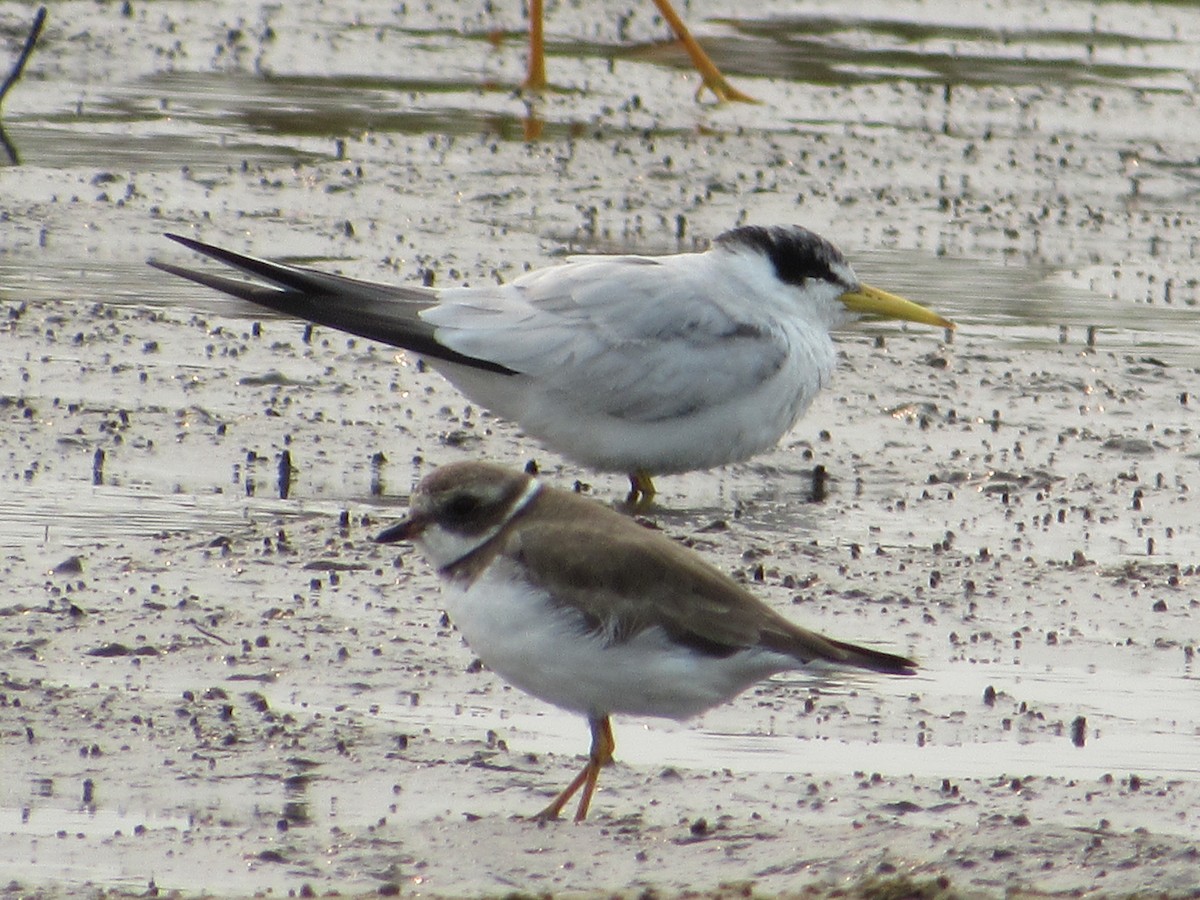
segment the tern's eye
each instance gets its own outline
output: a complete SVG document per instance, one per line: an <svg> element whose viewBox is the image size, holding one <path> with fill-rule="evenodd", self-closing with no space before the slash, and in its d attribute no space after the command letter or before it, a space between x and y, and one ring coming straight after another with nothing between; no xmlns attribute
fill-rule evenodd
<svg viewBox="0 0 1200 900"><path fill-rule="evenodd" d="M464 518L476 512L481 506L480 498L471 494L458 494L448 500L444 507L444 511L447 516L458 519Z"/></svg>

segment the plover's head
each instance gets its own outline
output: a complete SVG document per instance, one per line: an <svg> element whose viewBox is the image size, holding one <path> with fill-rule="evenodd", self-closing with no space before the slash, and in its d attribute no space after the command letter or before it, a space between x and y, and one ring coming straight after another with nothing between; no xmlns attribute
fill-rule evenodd
<svg viewBox="0 0 1200 900"><path fill-rule="evenodd" d="M537 481L526 473L483 462L461 462L442 467L421 481L412 494L409 518L377 535L376 540L385 543L406 540L419 541L434 567L441 568L453 564L479 548L494 536L533 499L540 487Z"/></svg>

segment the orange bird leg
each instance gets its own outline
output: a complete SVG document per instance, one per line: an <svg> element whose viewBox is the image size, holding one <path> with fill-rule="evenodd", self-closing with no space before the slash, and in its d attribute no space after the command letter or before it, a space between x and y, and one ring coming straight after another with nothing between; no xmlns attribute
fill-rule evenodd
<svg viewBox="0 0 1200 900"><path fill-rule="evenodd" d="M522 86L528 90L541 91L547 87L545 68L543 13L543 0L529 0L529 51L527 75Z"/></svg>
<svg viewBox="0 0 1200 900"><path fill-rule="evenodd" d="M702 83L696 94L697 101L705 89L711 91L720 102L735 101L739 102L758 103L757 99L735 88L731 85L691 34L678 14L668 0L653 0L656 6L688 53L695 68L702 75Z"/></svg>
<svg viewBox="0 0 1200 900"><path fill-rule="evenodd" d="M653 483L651 475L643 470L639 470L629 474L630 491L626 499L626 505L638 509L648 507L656 494L656 489Z"/></svg>
<svg viewBox="0 0 1200 900"><path fill-rule="evenodd" d="M586 817L601 769L612 762L615 745L610 719L606 716L598 718L589 716L589 724L592 736L592 744L588 762L583 769L561 793L543 810L533 817L537 820L544 821L558 818L562 810L576 792L583 789L574 819L575 822L583 821Z"/></svg>

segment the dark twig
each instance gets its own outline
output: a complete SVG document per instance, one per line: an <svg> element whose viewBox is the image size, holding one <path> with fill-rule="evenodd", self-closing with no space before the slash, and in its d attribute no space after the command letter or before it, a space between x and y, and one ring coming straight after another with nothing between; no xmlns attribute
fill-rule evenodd
<svg viewBox="0 0 1200 900"><path fill-rule="evenodd" d="M11 142L4 130L2 123L0 123L0 145L4 150L9 159L10 163L15 166L20 164L20 158L15 146Z"/></svg>
<svg viewBox="0 0 1200 900"><path fill-rule="evenodd" d="M203 635L219 642L227 646L232 646L233 642L224 638L217 634L211 631L206 629L200 625L192 618L188 623Z"/></svg>
<svg viewBox="0 0 1200 900"><path fill-rule="evenodd" d="M11 88L20 77L27 61L43 29L47 14L47 9L43 6L38 9L31 29L17 60L8 76L0 87L0 105L1 107L7 94Z"/></svg>

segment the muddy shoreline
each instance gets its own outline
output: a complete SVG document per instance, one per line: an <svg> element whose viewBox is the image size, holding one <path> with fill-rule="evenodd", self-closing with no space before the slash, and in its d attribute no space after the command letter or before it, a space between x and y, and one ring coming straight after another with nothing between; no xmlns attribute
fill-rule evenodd
<svg viewBox="0 0 1200 900"><path fill-rule="evenodd" d="M765 101L760 106L696 107L693 82L645 9L600 1L552 11L551 95L533 110L505 88L521 79L520 10L360 3L261 8L169 1L120 5L55 4L43 43L3 113L23 165L0 168L0 545L5 596L0 602L0 869L13 896L400 894L826 892L919 886L926 896L1195 896L1200 814L1196 684L1200 353L1195 202L1199 15L1189 6L1012 3L976 11L940 3L899 4L883 19L866 6L767 4L752 22L694 2L686 13L733 79ZM605 772L588 824L539 827L524 820L572 776L587 745L585 723L508 688L479 666L441 612L437 582L416 552L373 544L423 473L458 458L537 463L546 480L616 503L625 484L567 464L392 350L262 314L146 267L148 257L195 264L163 231L363 277L462 284L509 277L572 252L685 250L740 222L802 222L837 241L866 281L920 300L960 322L955 336L872 323L840 334L836 381L774 453L714 472L663 478L652 519L807 627L916 655L917 677L777 678L691 723L617 719L617 765ZM0 3L4 35L19 33L28 9ZM809 502L813 466L830 471L828 499ZM278 478L284 450L296 469L283 499ZM544 121L542 142L520 140L531 115Z"/></svg>

